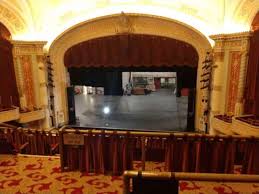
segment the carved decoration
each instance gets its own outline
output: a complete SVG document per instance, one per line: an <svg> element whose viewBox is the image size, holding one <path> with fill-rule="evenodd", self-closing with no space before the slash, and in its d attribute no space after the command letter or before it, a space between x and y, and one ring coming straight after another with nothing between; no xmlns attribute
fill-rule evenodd
<svg viewBox="0 0 259 194"><path fill-rule="evenodd" d="M120 13L122 14L118 17L118 21L116 26L115 27L115 32L118 34L133 33L134 31L134 27L130 17L123 12Z"/></svg>
<svg viewBox="0 0 259 194"><path fill-rule="evenodd" d="M36 41L32 42L26 41L12 41L13 45L14 45L13 50L13 52L15 56L20 55L43 55L43 46L47 43L44 41Z"/></svg>
<svg viewBox="0 0 259 194"><path fill-rule="evenodd" d="M235 105L237 101L237 97L239 80L240 73L241 57L241 52L237 51L234 51L230 52L230 68L228 93L227 108L228 113L234 113L235 111Z"/></svg>
<svg viewBox="0 0 259 194"><path fill-rule="evenodd" d="M244 45L244 42L248 40L251 35L251 32L241 32L241 33L223 34L212 35L209 37L215 41L215 44L214 49L231 48L236 48L240 49L240 47Z"/></svg>

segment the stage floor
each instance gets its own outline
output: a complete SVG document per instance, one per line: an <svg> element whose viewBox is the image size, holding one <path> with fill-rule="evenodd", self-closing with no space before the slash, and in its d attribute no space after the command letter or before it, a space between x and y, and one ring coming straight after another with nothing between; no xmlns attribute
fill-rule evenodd
<svg viewBox="0 0 259 194"><path fill-rule="evenodd" d="M79 95L75 95L76 117L80 119L77 125L84 127L104 127L126 129L160 130L173 131L185 131L187 123L187 107L188 101L187 97L182 97L178 98L173 94L172 90L162 89L147 95L116 96L88 95L81 94ZM105 107L109 109L109 113L105 115L104 110Z"/></svg>

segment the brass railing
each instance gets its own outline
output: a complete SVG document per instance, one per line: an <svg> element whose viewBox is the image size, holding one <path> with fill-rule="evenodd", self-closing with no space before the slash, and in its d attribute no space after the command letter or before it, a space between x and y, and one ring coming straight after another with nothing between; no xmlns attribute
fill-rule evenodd
<svg viewBox="0 0 259 194"><path fill-rule="evenodd" d="M194 173L174 172L176 173L170 172L162 172L140 171L125 171L123 175L123 194L130 194L130 185L131 179L142 178L140 179L149 180L154 180L152 181L160 180L164 180L173 181L174 185L175 183L178 188L178 185L179 181L197 181L218 182L227 182L258 183L259 181L259 175L249 175L231 174L227 174L205 173Z"/></svg>

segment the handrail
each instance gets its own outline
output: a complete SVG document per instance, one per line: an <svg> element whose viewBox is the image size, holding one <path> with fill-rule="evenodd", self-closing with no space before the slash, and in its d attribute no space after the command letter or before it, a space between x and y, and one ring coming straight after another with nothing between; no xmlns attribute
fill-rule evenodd
<svg viewBox="0 0 259 194"><path fill-rule="evenodd" d="M163 172L141 171L135 171L131 170L133 171L125 171L123 175L123 183L124 185L123 190L123 194L129 194L130 192L130 179L132 178L141 177L145 179L167 180L175 180L179 181L182 180L189 181L193 181L224 182L239 182L252 183L259 182L259 175L250 175L230 174L208 173L196 173L174 172Z"/></svg>
<svg viewBox="0 0 259 194"><path fill-rule="evenodd" d="M231 138L238 139L254 138L255 140L259 140L259 137L250 136L230 135L213 135L197 133L177 132L152 132L140 131L124 130L120 130L109 128L107 129L103 128L99 129L101 128L95 129L97 128L81 127L76 127L64 126L58 131L62 132L66 132L69 133L78 132L83 134L87 134L90 132L93 134L101 134L99 133L103 131L107 134L113 134L115 130L116 132L117 130L117 134L122 135L128 134L138 136L144 136L167 137L171 136L178 137L199 137L216 138L227 139Z"/></svg>

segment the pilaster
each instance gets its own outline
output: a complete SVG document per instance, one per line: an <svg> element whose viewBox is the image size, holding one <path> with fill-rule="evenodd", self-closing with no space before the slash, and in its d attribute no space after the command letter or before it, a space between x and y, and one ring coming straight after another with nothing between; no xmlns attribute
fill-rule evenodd
<svg viewBox="0 0 259 194"><path fill-rule="evenodd" d="M40 41L12 41L13 47L13 52L15 69L16 77L20 99L21 114L26 113L42 110L46 114L43 120L41 115L38 127L43 128L48 128L49 126L47 119L46 120L48 111L47 109L48 105L48 97L46 92L47 88L46 81L46 71L44 68L44 53L43 48L46 42ZM32 122L38 119L31 117Z"/></svg>
<svg viewBox="0 0 259 194"><path fill-rule="evenodd" d="M244 89L246 78L247 59L247 55L249 51L249 39L252 33L248 32L241 32L243 33L226 34L222 34L209 36L215 41L215 45L213 49L214 63L216 67L213 74L212 95L212 101L211 106L213 115L220 114L227 114L237 116L243 114L243 103Z"/></svg>

